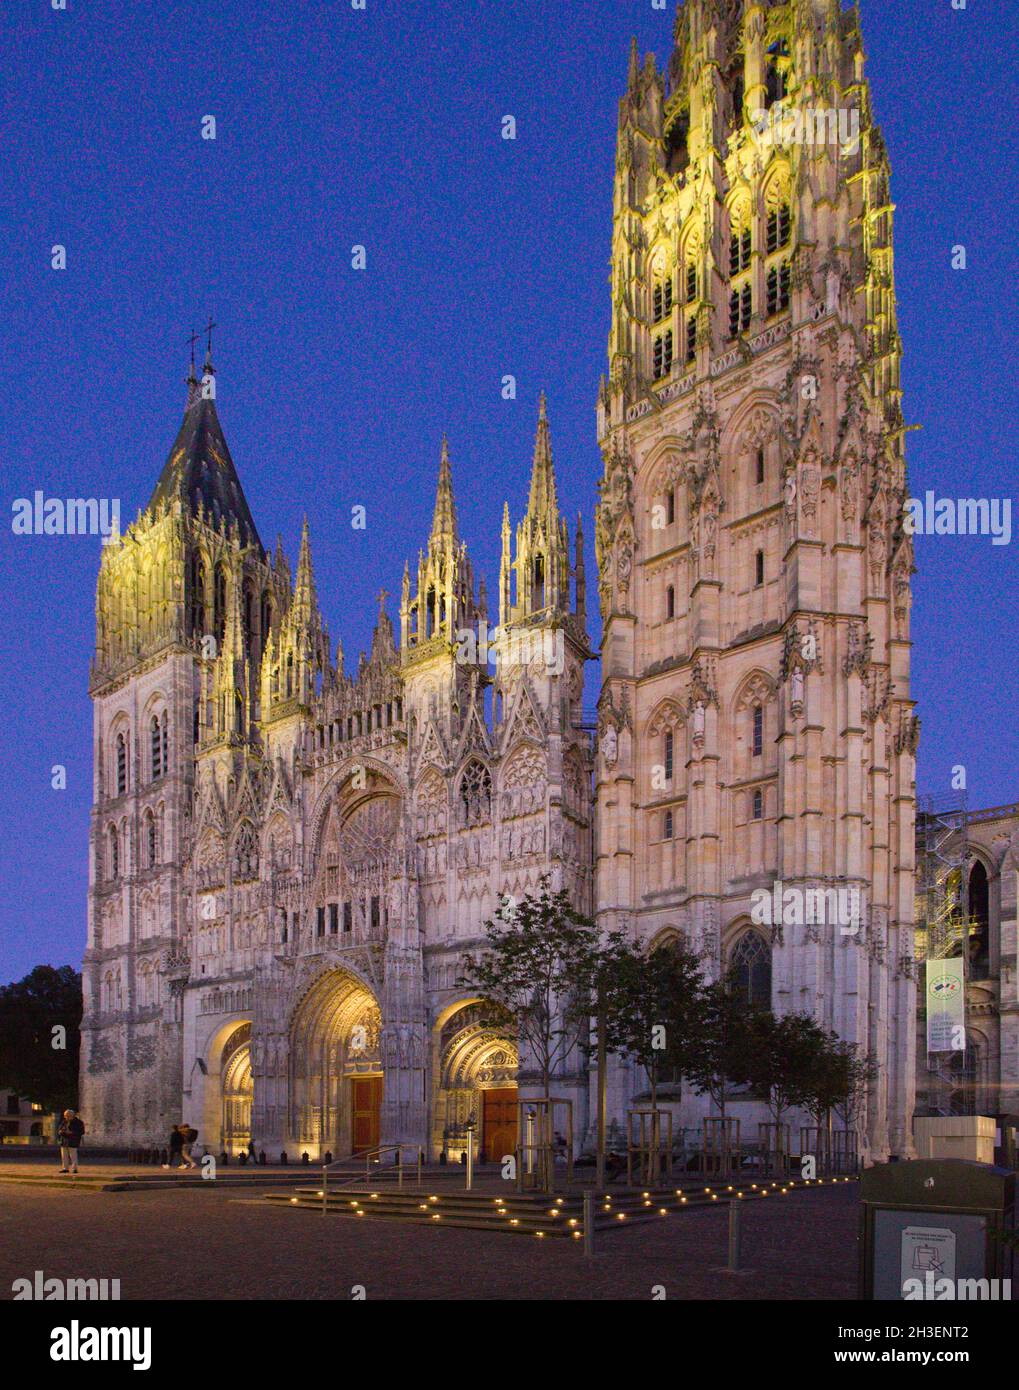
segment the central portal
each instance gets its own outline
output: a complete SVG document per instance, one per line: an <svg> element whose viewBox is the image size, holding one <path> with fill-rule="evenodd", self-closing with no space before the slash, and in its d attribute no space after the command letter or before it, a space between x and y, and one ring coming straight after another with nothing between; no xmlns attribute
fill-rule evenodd
<svg viewBox="0 0 1019 1390"><path fill-rule="evenodd" d="M380 1132L380 1118L383 1089L383 1077L379 1075L353 1076L350 1081L351 1092L352 1142L351 1152L356 1156L379 1148Z"/></svg>
<svg viewBox="0 0 1019 1390"><path fill-rule="evenodd" d="M336 1159L375 1148L379 1145L382 1087L379 1010L374 996L361 979L341 967L324 971L301 1001L292 1019L290 1043L290 1139L317 1159L329 1151Z"/></svg>

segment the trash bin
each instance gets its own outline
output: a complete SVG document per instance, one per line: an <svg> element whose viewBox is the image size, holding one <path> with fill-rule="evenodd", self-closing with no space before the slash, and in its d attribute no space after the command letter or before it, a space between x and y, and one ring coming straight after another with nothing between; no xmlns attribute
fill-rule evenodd
<svg viewBox="0 0 1019 1390"><path fill-rule="evenodd" d="M881 1164L865 1170L861 1178L860 1290L863 1300L977 1300L1011 1298L1010 1287L1003 1284L1013 1276L1014 1251L1006 1238L1015 1232L1015 1174L1005 1169L963 1160L947 1159Z"/></svg>

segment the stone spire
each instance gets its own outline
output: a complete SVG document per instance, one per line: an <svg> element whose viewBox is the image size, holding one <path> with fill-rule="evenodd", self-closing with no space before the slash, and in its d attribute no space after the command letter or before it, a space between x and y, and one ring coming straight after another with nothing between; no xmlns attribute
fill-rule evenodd
<svg viewBox="0 0 1019 1390"><path fill-rule="evenodd" d="M429 545L441 544L447 540L456 541L458 535L455 503L453 493L451 471L447 438L444 433L442 441L440 464L436 499Z"/></svg>
<svg viewBox="0 0 1019 1390"><path fill-rule="evenodd" d="M569 607L569 538L566 524L559 514L545 395L541 393L532 468L528 509L517 530L516 547L517 600L509 612L513 618L520 618L549 609L567 612Z"/></svg>

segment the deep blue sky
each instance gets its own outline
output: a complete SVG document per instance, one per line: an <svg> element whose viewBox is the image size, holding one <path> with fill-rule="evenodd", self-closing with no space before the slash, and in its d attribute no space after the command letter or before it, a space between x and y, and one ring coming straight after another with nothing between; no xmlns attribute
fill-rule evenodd
<svg viewBox="0 0 1019 1390"><path fill-rule="evenodd" d="M280 531L293 560L303 510L309 511L320 601L351 662L369 638L380 586L397 595L404 561L427 536L442 430L448 430L462 530L494 593L503 498L517 520L525 501L538 391L547 389L561 499L572 519L582 509L590 548L598 461L593 409L609 328L608 260L617 102L624 85L630 37L666 56L674 20L644 0L532 0L468 5L459 0L370 0L364 14L343 1L72 0L63 14L43 0L6 0L0 20L4 45L0 254L3 507L40 487L47 496L119 496L129 517L147 500L180 422L187 330L214 314L220 417L265 544ZM1014 404L1015 167L1012 130L1015 0L973 0L959 13L945 0L862 0L869 74L892 159L906 418L924 427L908 440L913 493L1014 497L1015 453L1007 436ZM15 537L4 522L0 814L0 980L19 977L38 962L79 962L85 938L91 715L87 692L98 541L84 538ZM965 764L972 807L1016 800L1016 546L993 548L987 539L917 538L913 679L923 721L919 791L945 797L953 764ZM367 245L368 273L350 270L351 244ZM50 269L52 244L67 245L68 271ZM499 398L503 373L518 376L518 400ZM68 767L68 790L50 790L52 764ZM368 531L350 529L353 504L367 506ZM503 114L517 117L517 142L499 138ZM969 269L950 269L954 244L966 244ZM199 138L204 115L217 116L216 142Z"/></svg>

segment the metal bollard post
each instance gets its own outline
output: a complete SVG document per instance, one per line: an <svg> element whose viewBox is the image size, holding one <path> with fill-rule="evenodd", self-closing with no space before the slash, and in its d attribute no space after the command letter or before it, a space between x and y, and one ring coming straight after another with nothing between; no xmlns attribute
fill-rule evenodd
<svg viewBox="0 0 1019 1390"><path fill-rule="evenodd" d="M583 1241L585 1258L591 1258L594 1253L594 1193L586 1190L583 1195Z"/></svg>
<svg viewBox="0 0 1019 1390"><path fill-rule="evenodd" d="M740 1269L741 1248L741 1201L734 1198L729 1202L728 1269L734 1273Z"/></svg>
<svg viewBox="0 0 1019 1390"><path fill-rule="evenodd" d="M474 1137L474 1133L473 1128L469 1126L467 1132L467 1147L466 1154L467 1158L466 1169L466 1190L471 1192L473 1179Z"/></svg>

